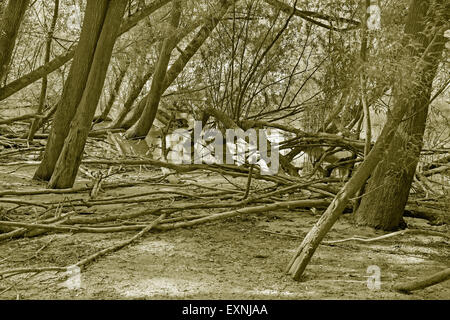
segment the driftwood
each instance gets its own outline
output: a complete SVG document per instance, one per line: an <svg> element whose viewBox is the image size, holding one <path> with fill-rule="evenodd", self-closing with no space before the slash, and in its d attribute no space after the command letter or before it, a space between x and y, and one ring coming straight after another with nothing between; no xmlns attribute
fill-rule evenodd
<svg viewBox="0 0 450 320"><path fill-rule="evenodd" d="M134 236L128 239L117 244L104 249L81 260L74 265L69 266L65 267L55 267L33 268L22 268L0 271L0 277L7 276L15 275L23 273L36 273L48 271L66 272L71 268L75 266L80 268L84 267L91 262L100 257L118 250L126 246L140 238L146 233L156 226L165 218L165 214L162 214L161 216L153 221L147 226Z"/></svg>
<svg viewBox="0 0 450 320"><path fill-rule="evenodd" d="M448 165L442 165L442 166L427 170L422 172L422 175L426 177L431 176L437 174L441 174L445 172L450 171L450 165L446 164Z"/></svg>
<svg viewBox="0 0 450 320"><path fill-rule="evenodd" d="M94 186L88 186L84 187L77 187L66 189L47 189L27 190L23 190L19 191L15 190L8 190L0 191L0 197L7 195L9 196L12 195L16 196L27 195L31 195L54 194L67 194L83 192L92 190ZM144 183L140 182L132 182L134 183L127 182L129 183L117 183L103 184L101 189L109 189L129 187L135 186Z"/></svg>
<svg viewBox="0 0 450 320"><path fill-rule="evenodd" d="M24 115L8 119L0 120L0 125L5 125L20 121L33 119L37 118L41 118L41 116L37 114L28 114Z"/></svg>
<svg viewBox="0 0 450 320"><path fill-rule="evenodd" d="M18 199L6 198L1 198L0 196L0 203L9 203L21 205L34 206L42 207L46 209L48 208L48 206L38 202L32 201L26 201Z"/></svg>
<svg viewBox="0 0 450 320"><path fill-rule="evenodd" d="M404 293L408 293L412 291L419 290L432 286L450 279L450 267L444 270L436 273L430 276L415 280L409 282L399 283L394 285L393 288L395 290Z"/></svg>
<svg viewBox="0 0 450 320"><path fill-rule="evenodd" d="M404 215L409 217L420 218L428 220L432 224L437 225L447 223L449 223L450 217L447 212L434 208L433 208L411 204L407 204L405 208L405 213Z"/></svg>
<svg viewBox="0 0 450 320"><path fill-rule="evenodd" d="M351 241L368 242L372 242L389 238L400 235L409 234L425 234L433 236L438 236L446 238L450 238L450 236L444 233L425 230L413 229L406 229L408 230L403 230L391 233L377 237L372 238L368 238L354 237L338 240L328 241L323 241L322 244L333 244Z"/></svg>

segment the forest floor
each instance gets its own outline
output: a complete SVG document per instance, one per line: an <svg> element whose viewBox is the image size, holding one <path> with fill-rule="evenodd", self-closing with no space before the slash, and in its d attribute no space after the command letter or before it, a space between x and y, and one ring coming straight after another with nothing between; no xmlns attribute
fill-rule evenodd
<svg viewBox="0 0 450 320"><path fill-rule="evenodd" d="M303 210L280 210L257 214L245 215L182 229L150 232L137 241L117 251L101 257L84 268L81 274L81 286L73 289L66 285L67 274L50 272L20 274L0 280L0 299L450 299L450 281L408 294L401 294L390 289L393 284L427 276L449 267L450 257L448 237L432 236L424 234L407 234L370 242L351 241L329 245L320 245L308 267L302 282L295 282L283 272L303 237L320 217L320 211ZM96 252L133 236L137 231L110 233L50 233L36 237L14 239L0 242L0 271L13 268L56 266L68 266ZM31 180L35 167L0 167L0 190L23 190L41 188L45 185ZM352 225L350 214L344 214L327 235L325 240L337 240L356 236L372 238L386 233ZM131 212L142 209L143 203L104 206L93 208L91 214ZM102 197L114 197L152 191L151 184L104 191ZM431 226L423 219L405 218L409 227L449 234L449 226ZM368 287L369 266L379 266L382 287L378 290ZM45 194L22 197L21 199L38 201L68 199L68 195ZM10 214L8 218L15 221L22 221L23 215L33 215L33 208L28 207ZM212 179L204 174L191 179L204 179L199 183L208 183ZM237 183L246 183L240 178L230 178ZM78 185L88 182L80 179ZM9 205L1 204L5 210Z"/></svg>

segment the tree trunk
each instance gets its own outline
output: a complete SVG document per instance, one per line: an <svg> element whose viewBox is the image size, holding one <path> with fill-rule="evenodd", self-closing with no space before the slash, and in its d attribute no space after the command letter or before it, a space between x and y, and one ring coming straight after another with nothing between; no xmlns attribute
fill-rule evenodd
<svg viewBox="0 0 450 320"><path fill-rule="evenodd" d="M122 84L127 71L129 67L129 61L125 61L126 65L121 67L120 66L119 73L115 82L114 88L110 94L108 101L105 107L100 116L96 119L94 120L97 122L101 122L106 120L113 106L119 92L120 88Z"/></svg>
<svg viewBox="0 0 450 320"><path fill-rule="evenodd" d="M143 97L131 111L120 124L120 128L127 129L131 128L140 118L144 110L149 96L148 95L144 97Z"/></svg>
<svg viewBox="0 0 450 320"><path fill-rule="evenodd" d="M433 81L445 41L442 29L431 46L430 38L420 37L416 41L417 54L423 54L426 47L430 53L426 61L427 65L417 79L416 89L408 102L412 108L407 112L406 121L402 122L383 160L376 168L368 182L365 194L355 215L355 220L357 224L384 230L393 230L398 229L401 223L404 210L408 197L423 143L423 137L428 113ZM416 16L417 24L409 27L406 32L411 34L424 31L425 16L430 4L423 0L423 6L411 14ZM437 12L432 7L429 12Z"/></svg>
<svg viewBox="0 0 450 320"><path fill-rule="evenodd" d="M44 64L47 64L50 60L51 47L55 28L57 22L59 10L59 0L55 0L53 15L50 27L48 31L45 50ZM44 110L44 108L46 101L48 82L47 76L43 76L42 81L41 90L38 109L37 114L41 115ZM36 132L40 125L41 119L34 119L30 127L27 137L28 141L32 141Z"/></svg>
<svg viewBox="0 0 450 320"><path fill-rule="evenodd" d="M187 46L186 48L179 57L167 71L164 79L161 96L178 76L193 56L208 38L213 30L214 30L221 19L236 0L224 0L221 4L216 13L207 18L206 22ZM133 113L133 117L129 117L129 121L125 120L122 127L126 129L130 128L137 120L138 112L143 113L137 108ZM147 131L147 133L149 132L154 120L154 116ZM149 101L150 97L150 92L144 99ZM155 117L157 111L158 105L156 106Z"/></svg>
<svg viewBox="0 0 450 320"><path fill-rule="evenodd" d="M170 24L171 28L166 38L163 42L158 60L153 77L150 92L143 112L138 122L131 128L127 131L127 138L145 138L151 127L155 118L161 97L164 91L164 81L171 55L176 43L177 34L176 33L180 20L181 12L181 0L174 0L171 15Z"/></svg>
<svg viewBox="0 0 450 320"><path fill-rule="evenodd" d="M108 5L108 0L92 0L87 3L86 11L80 38L67 80L59 104L55 113L53 122L42 161L35 174L33 179L48 181L51 177L69 131L70 125L83 94L86 84L97 44L104 21Z"/></svg>
<svg viewBox="0 0 450 320"><path fill-rule="evenodd" d="M7 72L8 66L10 62L15 44L17 35L22 21L27 8L29 4L29 0L10 0L7 5L3 13L2 18L0 22L0 83L2 83L5 76Z"/></svg>
<svg viewBox="0 0 450 320"><path fill-rule="evenodd" d="M351 198L362 186L375 168L382 159L386 149L389 148L397 129L406 113L410 107L410 99L417 90L416 79L410 77L407 81L403 81L402 75L411 75L416 78L420 78L424 70L426 70L430 67L428 63L430 56L438 56L437 52L427 51L423 59L419 53L412 50L408 50L412 61L406 61L401 65L408 70L403 70L402 74L395 84L395 89L396 99L394 106L380 135L371 151L364 161L347 183L338 193L330 205L318 221L307 234L288 265L287 271L295 280L299 280L315 251L322 240L340 216ZM413 40L420 39L421 35L419 21L422 21L427 12L422 9L424 1L418 0L413 0L411 3L405 31L411 35ZM438 60L434 60L436 64Z"/></svg>
<svg viewBox="0 0 450 320"><path fill-rule="evenodd" d="M72 187L76 177L83 153L84 148L104 83L108 67L121 22L124 14L127 3L122 0L110 0L105 8L106 14L101 29L101 33L98 40L85 88L75 116L70 126L70 131L64 142L64 146L56 164L55 169L49 183L49 188L67 188ZM100 0L91 0L88 2L93 2L98 3Z"/></svg>
<svg viewBox="0 0 450 320"><path fill-rule="evenodd" d="M124 120L129 113L135 101L136 101L145 85L152 75L154 70L152 69L145 74L140 78L137 79L135 83L134 83L126 101L124 104L123 108L119 114L117 118L111 126L111 128L123 128L127 129L131 127L132 123L129 127L121 127Z"/></svg>

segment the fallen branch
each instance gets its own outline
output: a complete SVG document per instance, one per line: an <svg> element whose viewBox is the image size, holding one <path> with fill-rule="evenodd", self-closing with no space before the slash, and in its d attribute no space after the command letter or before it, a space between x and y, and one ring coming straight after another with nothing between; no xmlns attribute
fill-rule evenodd
<svg viewBox="0 0 450 320"><path fill-rule="evenodd" d="M26 201L17 199L5 198L0 198L0 203L11 203L20 205L35 206L42 207L46 209L48 208L48 206L38 202L32 201Z"/></svg>
<svg viewBox="0 0 450 320"><path fill-rule="evenodd" d="M0 120L0 125L10 124L15 122L37 118L41 118L41 116L37 114L28 114L4 120Z"/></svg>
<svg viewBox="0 0 450 320"><path fill-rule="evenodd" d="M415 280L408 282L400 283L393 286L393 289L400 292L405 293L412 291L423 289L428 287L445 281L450 279L450 267L444 270L436 273L430 276L420 279Z"/></svg>
<svg viewBox="0 0 450 320"><path fill-rule="evenodd" d="M7 195L29 195L52 194L66 194L83 192L92 190L93 186L87 186L85 187L77 187L66 189L48 189L26 190L18 191L14 190L10 190L0 191L0 197ZM138 182L134 182L132 183L117 183L103 184L101 189L106 189L121 188L135 186L144 183Z"/></svg>
<svg viewBox="0 0 450 320"><path fill-rule="evenodd" d="M449 223L449 217L446 216L446 212L442 210L421 206L411 204L407 204L405 208L405 216L413 217L416 218L420 218L428 220L432 224L438 225L445 223Z"/></svg>
<svg viewBox="0 0 450 320"><path fill-rule="evenodd" d="M118 250L138 239L157 225L164 219L166 215L162 214L161 216L153 221L146 227L130 239L121 242L117 244L104 249L96 253L89 256L73 265L65 267L54 267L32 268L22 268L5 270L0 272L0 277L7 275L15 275L23 273L38 273L42 272L49 271L65 272L71 269L75 266L80 268L85 266L99 257Z"/></svg>
<svg viewBox="0 0 450 320"><path fill-rule="evenodd" d="M158 225L166 216L165 212L158 218L153 221L146 227L130 239L123 241L117 244L102 250L82 260L75 264L75 266L82 267L86 265L99 257L118 250L126 246L135 241L141 237L146 233Z"/></svg>
<svg viewBox="0 0 450 320"><path fill-rule="evenodd" d="M162 224L157 227L158 230L170 230L179 228L190 227L196 225L229 218L243 214L263 213L264 212L287 208L312 207L324 207L329 205L330 201L326 200L296 200L290 201L281 202L259 206L245 208L219 213L206 217L186 222L181 222L170 225L168 224Z"/></svg>
<svg viewBox="0 0 450 320"><path fill-rule="evenodd" d="M349 241L372 242L389 238L400 235L403 235L407 233L413 234L422 233L429 235L442 237L449 238L450 236L444 233L437 232L433 231L424 230L412 229L405 229L407 230L403 230L391 233L377 237L373 238L367 238L353 237L339 240L329 241L324 241L321 243L326 244L332 244L345 242Z"/></svg>
<svg viewBox="0 0 450 320"><path fill-rule="evenodd" d="M435 168L422 172L422 175L426 177L429 176L431 176L435 174L439 174L443 173L447 171L450 171L450 165L442 165L442 166Z"/></svg>

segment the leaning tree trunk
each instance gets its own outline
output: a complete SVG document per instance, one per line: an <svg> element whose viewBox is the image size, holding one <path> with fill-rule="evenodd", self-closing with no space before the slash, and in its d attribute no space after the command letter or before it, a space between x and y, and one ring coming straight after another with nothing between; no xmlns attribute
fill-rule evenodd
<svg viewBox="0 0 450 320"><path fill-rule="evenodd" d="M131 128L127 132L127 138L144 138L148 133L156 116L157 111L161 97L164 91L164 81L171 55L176 43L177 34L176 33L180 20L181 12L181 0L174 0L171 15L170 23L171 29L165 40L163 42L153 77L150 91L144 110L138 122Z"/></svg>
<svg viewBox="0 0 450 320"><path fill-rule="evenodd" d="M108 0L92 0L88 1L80 39L62 95L56 111L44 154L40 165L34 175L34 179L48 181L52 175L57 161L63 148L65 140L69 132L70 125L76 112L79 103L82 97L85 88L95 51L100 36L108 5Z"/></svg>
<svg viewBox="0 0 450 320"><path fill-rule="evenodd" d="M15 44L16 38L22 21L26 10L30 1L28 0L10 0L5 8L0 21L0 83L2 82L7 72L8 66L10 62Z"/></svg>
<svg viewBox="0 0 450 320"><path fill-rule="evenodd" d="M205 23L186 47L184 51L166 72L164 80L162 84L161 96L175 80L190 60L208 38L219 22L226 13L232 4L239 0L224 0L213 14L207 18ZM146 121L146 116L142 117L142 105L138 105L138 108L134 110L132 116L128 118L122 123L121 127L126 129L130 128L141 116L140 122L145 120L146 124L145 129L141 133L143 137L150 131L158 109L159 102L153 109L154 116L152 112ZM144 99L149 102L152 92L150 92Z"/></svg>
<svg viewBox="0 0 450 320"><path fill-rule="evenodd" d="M145 108L147 102L148 96L149 95L147 95L137 102L136 106L129 112L121 123L119 128L128 129L129 129L138 121L142 114Z"/></svg>
<svg viewBox="0 0 450 320"><path fill-rule="evenodd" d="M409 101L411 108L407 114L406 121L402 122L383 160L377 167L368 182L365 194L355 215L355 220L358 225L363 225L385 230L394 230L400 226L405 206L407 202L411 186L422 147L432 88L433 80L435 76L439 60L445 41L442 29L430 46L430 38L420 37L416 41L417 55L422 54L426 50L434 54L427 56L426 66L417 80L417 87ZM410 27L405 31L412 33L424 30L425 18L420 22ZM427 13L429 3L423 0L424 5L420 10ZM430 12L440 12L434 8L430 8ZM416 13L422 15L421 11Z"/></svg>
<svg viewBox="0 0 450 320"><path fill-rule="evenodd" d="M435 41L433 41L432 50L427 50L422 58L418 52L411 49L408 54L413 58L407 63L402 63L403 67L408 70L403 70L402 74L406 77L407 74L413 76L406 81L400 76L394 86L396 97L394 106L380 135L371 151L356 172L339 192L318 221L307 234L295 253L288 265L287 271L295 280L299 280L320 243L327 233L332 227L344 210L350 199L360 189L372 172L383 158L385 151L390 145L398 127L402 121L403 117L409 109L411 100L418 88L416 84L417 80L414 78L420 79L424 71L429 70L430 66L429 63L430 59L436 64L439 63L437 59L430 58L442 55L442 46L439 52L439 46L434 45ZM410 33L413 40L420 39L423 26L421 23L426 15L427 11L422 9L424 1L418 0L412 0L405 29L406 32Z"/></svg>
<svg viewBox="0 0 450 320"><path fill-rule="evenodd" d="M72 187L75 180L82 157L84 148L91 126L104 83L108 67L121 22L126 8L127 2L122 0L108 0L107 11L95 51L92 64L81 100L74 118L70 126L70 130L68 135L64 142L64 146L56 164L55 169L49 183L49 188L65 188ZM99 0L90 0L96 2Z"/></svg>

